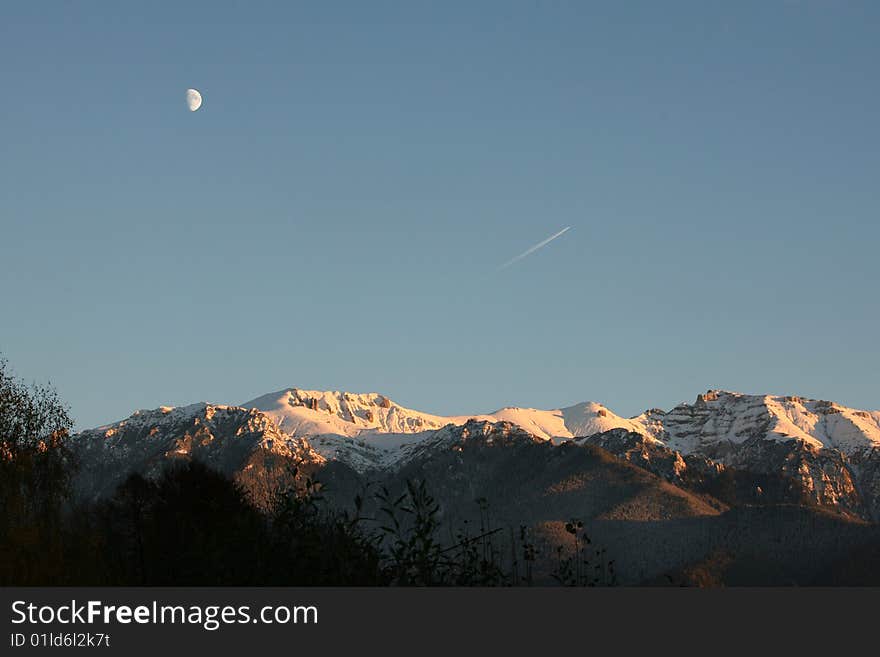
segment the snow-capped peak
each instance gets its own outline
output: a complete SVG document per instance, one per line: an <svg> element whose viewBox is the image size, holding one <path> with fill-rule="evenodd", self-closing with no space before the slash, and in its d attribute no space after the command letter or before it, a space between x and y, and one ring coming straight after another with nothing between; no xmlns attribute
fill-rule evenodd
<svg viewBox="0 0 880 657"><path fill-rule="evenodd" d="M354 393L335 391L323 391L289 388L256 398L241 405L247 408L256 408L274 418L282 431L292 436L335 434L352 437L366 431L385 433L415 433L442 427L449 422L445 418L405 408L393 402L387 397L377 393Z"/></svg>
<svg viewBox="0 0 880 657"><path fill-rule="evenodd" d="M686 453L697 451L709 444L725 443L738 444L754 437L780 441L799 439L816 448L835 448L848 455L880 446L880 413L847 408L829 401L809 399L796 396L753 395L721 390L711 390L699 395L693 404L681 404L661 416L649 413L634 419L645 423L654 422L652 435L661 439L674 449Z"/></svg>

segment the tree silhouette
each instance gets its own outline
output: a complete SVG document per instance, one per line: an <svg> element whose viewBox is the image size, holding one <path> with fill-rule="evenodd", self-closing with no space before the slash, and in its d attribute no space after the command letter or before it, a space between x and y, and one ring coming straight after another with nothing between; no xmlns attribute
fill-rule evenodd
<svg viewBox="0 0 880 657"><path fill-rule="evenodd" d="M70 491L70 479L73 467L71 455L64 445L73 421L52 386L27 385L13 376L5 359L0 359L0 507L3 511L0 515L0 583L13 582L20 584L30 583L61 568L61 528L63 513Z"/></svg>

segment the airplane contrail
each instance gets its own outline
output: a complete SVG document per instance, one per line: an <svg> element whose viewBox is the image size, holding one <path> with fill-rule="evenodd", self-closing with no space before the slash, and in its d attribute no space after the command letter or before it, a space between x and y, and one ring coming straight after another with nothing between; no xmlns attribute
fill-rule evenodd
<svg viewBox="0 0 880 657"><path fill-rule="evenodd" d="M499 271L506 268L536 251L545 246L552 241L556 239L572 228L570 226L563 229L531 247L524 252L508 261L499 268Z"/></svg>

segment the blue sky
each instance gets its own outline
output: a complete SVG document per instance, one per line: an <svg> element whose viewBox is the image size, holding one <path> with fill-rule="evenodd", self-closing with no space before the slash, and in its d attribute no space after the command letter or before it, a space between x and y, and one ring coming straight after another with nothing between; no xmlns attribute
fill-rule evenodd
<svg viewBox="0 0 880 657"><path fill-rule="evenodd" d="M62 3L4 2L0 11L0 239L4 300L0 316L0 349L24 378L55 382L81 427L118 419L139 408L199 401L239 402L287 386L383 392L404 405L439 413L487 412L505 404L550 407L593 399L624 415L683 401L710 387L826 398L860 408L880 408L878 275L880 136L880 3L807 2L590 2ZM565 226L571 231L503 271L500 265ZM204 107L190 114L183 103L187 86L202 90Z"/></svg>

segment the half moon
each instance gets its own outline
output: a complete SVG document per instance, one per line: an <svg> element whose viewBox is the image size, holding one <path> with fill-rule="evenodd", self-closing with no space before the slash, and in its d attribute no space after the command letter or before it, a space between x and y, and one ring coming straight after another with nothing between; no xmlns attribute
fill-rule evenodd
<svg viewBox="0 0 880 657"><path fill-rule="evenodd" d="M202 103L202 97L199 91L191 88L186 90L186 101L188 108L192 113L199 109Z"/></svg>

